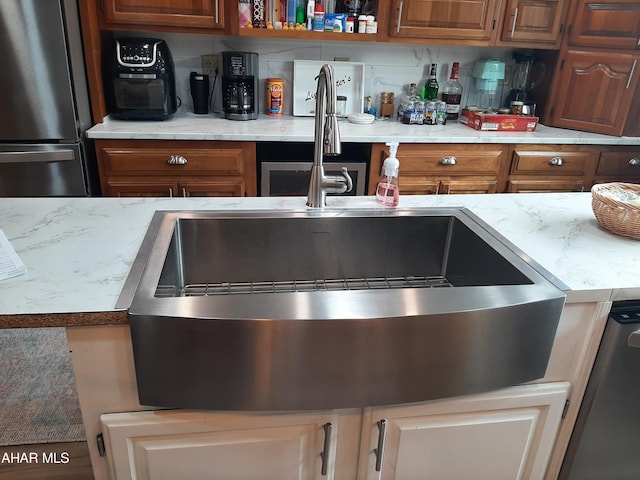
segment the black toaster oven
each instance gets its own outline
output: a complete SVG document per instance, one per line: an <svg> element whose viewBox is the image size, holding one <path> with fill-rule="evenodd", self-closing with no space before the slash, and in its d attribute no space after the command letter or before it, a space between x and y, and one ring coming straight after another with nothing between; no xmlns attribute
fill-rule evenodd
<svg viewBox="0 0 640 480"><path fill-rule="evenodd" d="M115 41L110 52L104 56L106 62L104 83L107 108L112 117L119 119L136 120L162 120L168 118L177 111L174 63L168 47L164 40L152 38L120 38Z"/></svg>

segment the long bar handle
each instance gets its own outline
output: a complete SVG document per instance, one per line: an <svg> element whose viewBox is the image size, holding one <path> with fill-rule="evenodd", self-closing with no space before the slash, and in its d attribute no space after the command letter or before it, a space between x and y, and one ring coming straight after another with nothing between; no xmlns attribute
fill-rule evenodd
<svg viewBox="0 0 640 480"><path fill-rule="evenodd" d="M634 61L631 69L625 89L629 89L634 75L637 64L637 59L634 59Z"/></svg>
<svg viewBox="0 0 640 480"><path fill-rule="evenodd" d="M403 8L403 3L401 0L398 11L398 15L396 31L398 33L400 32L401 24L401 20Z"/></svg>
<svg viewBox="0 0 640 480"><path fill-rule="evenodd" d="M322 461L321 466L321 475L326 476L327 474L331 444L332 424L329 422L323 425L324 435L324 441L323 450L321 453L321 457Z"/></svg>
<svg viewBox="0 0 640 480"><path fill-rule="evenodd" d="M386 438L386 431L387 423L386 419L382 419L377 422L377 424L379 431L377 447L373 450L376 456L375 471L380 472L382 466L384 449Z"/></svg>
<svg viewBox="0 0 640 480"><path fill-rule="evenodd" d="M50 151L45 150L41 151L34 151L22 152L18 151L0 152L0 163L34 162L46 162L69 161L75 160L75 154L73 150L60 150Z"/></svg>
<svg viewBox="0 0 640 480"><path fill-rule="evenodd" d="M516 6L513 17L512 29L511 27L510 37L514 37L515 33L516 24L518 15L518 9Z"/></svg>

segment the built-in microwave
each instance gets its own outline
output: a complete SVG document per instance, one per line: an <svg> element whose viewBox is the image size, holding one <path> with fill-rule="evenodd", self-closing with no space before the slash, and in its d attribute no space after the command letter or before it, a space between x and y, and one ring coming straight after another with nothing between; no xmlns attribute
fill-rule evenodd
<svg viewBox="0 0 640 480"><path fill-rule="evenodd" d="M261 173L260 196L306 196L308 192L312 162L282 161L263 161L261 165ZM325 176L339 175L342 167L346 167L353 182L352 190L341 195L365 195L366 163L350 162L328 162L324 161Z"/></svg>
<svg viewBox="0 0 640 480"><path fill-rule="evenodd" d="M311 142L258 142L256 146L258 186L259 196L306 196L308 192L315 145ZM325 156L323 162L326 176L339 175L342 168L346 166L353 183L352 190L341 195L367 195L368 167L371 155L371 144L347 142L342 142L342 153L338 156Z"/></svg>

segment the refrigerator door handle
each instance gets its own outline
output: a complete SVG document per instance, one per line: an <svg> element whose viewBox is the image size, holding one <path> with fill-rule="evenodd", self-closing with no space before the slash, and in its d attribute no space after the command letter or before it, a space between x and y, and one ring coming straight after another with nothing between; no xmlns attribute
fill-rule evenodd
<svg viewBox="0 0 640 480"><path fill-rule="evenodd" d="M627 339L627 345L632 348L640 348L640 330L636 330L629 335Z"/></svg>
<svg viewBox="0 0 640 480"><path fill-rule="evenodd" d="M0 152L0 163L41 162L71 161L76 159L74 150L56 150L54 151L40 151L18 152Z"/></svg>

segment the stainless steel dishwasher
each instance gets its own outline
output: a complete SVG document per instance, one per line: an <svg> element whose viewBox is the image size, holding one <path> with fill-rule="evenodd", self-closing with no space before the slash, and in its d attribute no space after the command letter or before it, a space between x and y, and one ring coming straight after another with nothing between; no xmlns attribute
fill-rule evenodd
<svg viewBox="0 0 640 480"><path fill-rule="evenodd" d="M563 480L638 480L640 476L640 301L615 302L610 313L572 436L559 477Z"/></svg>

